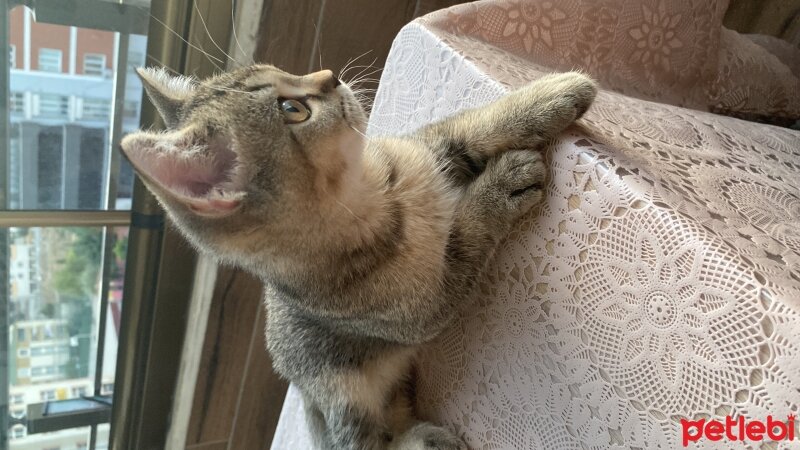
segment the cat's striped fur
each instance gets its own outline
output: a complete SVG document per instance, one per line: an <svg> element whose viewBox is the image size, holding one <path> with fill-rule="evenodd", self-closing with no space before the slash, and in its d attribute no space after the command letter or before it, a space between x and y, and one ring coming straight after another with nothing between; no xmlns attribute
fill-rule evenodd
<svg viewBox="0 0 800 450"><path fill-rule="evenodd" d="M267 342L276 370L301 389L317 446L328 449L463 449L465 444L448 430L413 418L407 381L417 350L451 323L457 309L466 304L482 269L513 222L542 199L546 172L541 152L543 146L584 112L593 100L597 89L592 81L577 72L545 77L483 108L467 111L403 137L366 139L363 135L366 116L350 90L328 71L298 77L261 64L201 81L173 77L158 69L140 70L148 93L171 130L162 133L138 132L123 139L123 149L149 188L154 192L179 228L199 250L251 271L264 281L268 314ZM311 112L307 120L292 123L295 111L282 106L284 99L297 99Z"/></svg>

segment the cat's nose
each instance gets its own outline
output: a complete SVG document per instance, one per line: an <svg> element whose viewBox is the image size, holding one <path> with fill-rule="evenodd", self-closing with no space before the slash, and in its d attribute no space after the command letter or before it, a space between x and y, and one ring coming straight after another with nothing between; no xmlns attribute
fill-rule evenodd
<svg viewBox="0 0 800 450"><path fill-rule="evenodd" d="M308 75L307 76L315 85L319 86L320 90L324 92L330 91L340 85L341 83L331 70L320 70L322 71L315 72Z"/></svg>

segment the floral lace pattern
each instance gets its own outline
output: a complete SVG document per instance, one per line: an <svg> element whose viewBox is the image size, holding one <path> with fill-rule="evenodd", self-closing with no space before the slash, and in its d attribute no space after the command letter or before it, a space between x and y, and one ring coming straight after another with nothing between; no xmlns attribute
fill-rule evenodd
<svg viewBox="0 0 800 450"><path fill-rule="evenodd" d="M635 1L609 0L502 0L469 3L427 16L420 20L428 27L455 36L479 40L552 70L564 71L580 68L602 82L604 87L634 97L730 115L765 120L783 125L790 125L800 118L800 98L792 94L800 90L800 74L791 70L800 66L800 53L787 44L756 37L752 39L721 27L728 0L651 0Z"/></svg>
<svg viewBox="0 0 800 450"><path fill-rule="evenodd" d="M681 449L681 418L734 416L757 419L800 412L800 144L799 132L633 98L604 89L579 124L568 129L547 151L550 175L545 204L518 223L503 244L479 287L475 302L423 354L418 372L418 413L458 431L473 449ZM568 61L602 75L613 71L619 48L611 44L618 30L619 1L577 2L572 0L544 2L499 1L465 5L433 14L404 28L394 43L370 119L369 134L402 134L458 111L486 103ZM714 40L713 36L689 39L680 29L693 15L650 0L629 3L641 19L623 29L629 58L648 58L655 72L682 71L684 81L702 60L671 58ZM797 443L705 442L692 444L696 449L797 449ZM273 449L295 448L304 425L295 404L286 406L280 426L294 436L290 444L274 443ZM647 98L678 104L692 96L670 84ZM579 38L566 57L546 55L577 35L597 38ZM580 16L578 25L566 31L564 21ZM648 79L631 84L641 95ZM686 1L694 8L707 3Z"/></svg>
<svg viewBox="0 0 800 450"><path fill-rule="evenodd" d="M459 322L426 351L418 374L418 407L421 414L458 430L472 448L625 448L672 449L681 447L680 418L743 416L749 419L800 412L800 252L797 247L800 213L800 133L601 91L593 108L548 151L551 172L546 203L516 226L493 262L473 305L463 312ZM406 27L395 42L371 118L370 133L403 133L464 108L478 106L541 75L547 69L483 40L418 23ZM751 448L752 443L700 441L693 448ZM795 448L784 442L773 448Z"/></svg>

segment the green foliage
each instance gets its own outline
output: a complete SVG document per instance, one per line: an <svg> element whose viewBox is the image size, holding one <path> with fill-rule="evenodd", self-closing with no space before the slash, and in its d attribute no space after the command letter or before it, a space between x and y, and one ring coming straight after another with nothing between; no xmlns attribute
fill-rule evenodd
<svg viewBox="0 0 800 450"><path fill-rule="evenodd" d="M114 245L113 250L114 255L120 260L124 261L126 257L127 253L128 241L128 237L126 236L121 239L117 240Z"/></svg>
<svg viewBox="0 0 800 450"><path fill-rule="evenodd" d="M72 228L65 233L65 240L70 240L70 248L66 254L63 266L54 274L54 288L63 296L77 298L95 297L97 290L97 285L102 247L102 230L89 228Z"/></svg>

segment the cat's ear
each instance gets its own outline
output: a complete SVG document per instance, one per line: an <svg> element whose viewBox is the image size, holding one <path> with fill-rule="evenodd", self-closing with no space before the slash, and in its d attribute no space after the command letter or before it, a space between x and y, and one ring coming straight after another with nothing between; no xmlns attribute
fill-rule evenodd
<svg viewBox="0 0 800 450"><path fill-rule="evenodd" d="M203 136L190 128L162 133L138 132L130 134L122 140L121 145L123 152L151 190L168 203L177 202L198 216L213 218L225 217L237 211L246 195L237 175L239 170L236 155L230 147L231 143L224 138Z"/></svg>
<svg viewBox="0 0 800 450"><path fill-rule="evenodd" d="M161 115L167 127L173 128L178 125L180 110L196 88L197 81L190 77L170 75L165 68L149 68L137 68L137 72L150 99Z"/></svg>

